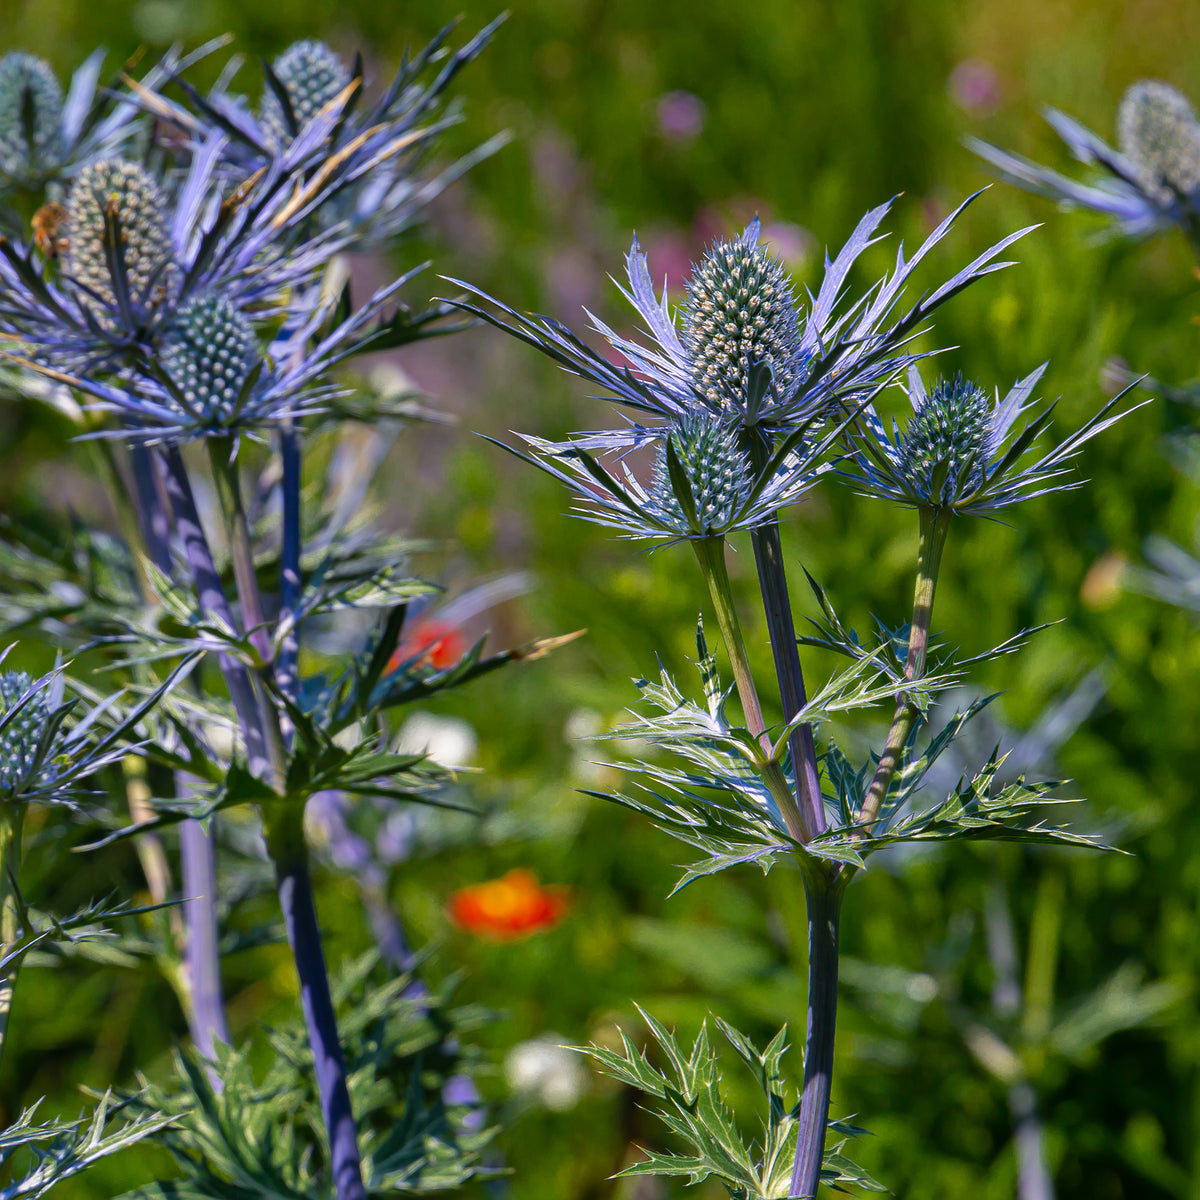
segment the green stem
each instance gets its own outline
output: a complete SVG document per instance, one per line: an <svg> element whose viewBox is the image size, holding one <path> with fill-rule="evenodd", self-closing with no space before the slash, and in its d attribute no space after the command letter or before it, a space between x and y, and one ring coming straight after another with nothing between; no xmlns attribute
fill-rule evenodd
<svg viewBox="0 0 1200 1200"><path fill-rule="evenodd" d="M13 803L0 803L0 960L12 951L20 935L19 918L15 886L20 862L22 810ZM15 985L20 963L19 959L0 972L0 1056L3 1051Z"/></svg>
<svg viewBox="0 0 1200 1200"><path fill-rule="evenodd" d="M716 612L718 626L732 665L737 690L749 731L757 738L768 759L761 767L763 778L771 792L790 835L798 841L808 840L794 794L779 763L772 758L773 747L766 728L733 598L725 562L725 544L723 536L715 536L691 541Z"/></svg>
<svg viewBox="0 0 1200 1200"><path fill-rule="evenodd" d="M905 680L908 685L919 681L925 672L930 623L941 558L952 514L950 509L923 507L919 510L920 528L913 611L905 669ZM895 714L878 766L860 812L859 826L867 833L876 818L889 789L920 711L910 688L898 692Z"/></svg>
<svg viewBox="0 0 1200 1200"><path fill-rule="evenodd" d="M234 442L229 438L211 438L208 443L218 494L227 522L232 566L245 630L264 664L271 660L271 640L266 625L254 563L248 522L243 501L237 466L233 458Z"/></svg>

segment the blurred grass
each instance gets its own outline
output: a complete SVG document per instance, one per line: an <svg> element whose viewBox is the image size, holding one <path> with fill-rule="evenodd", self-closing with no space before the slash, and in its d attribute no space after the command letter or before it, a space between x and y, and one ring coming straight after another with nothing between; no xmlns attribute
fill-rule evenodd
<svg viewBox="0 0 1200 1200"><path fill-rule="evenodd" d="M397 252L579 325L581 303L629 327L611 283L635 228L658 275L755 214L797 226L797 278L814 284L822 247L839 245L864 209L900 192L887 240L864 258L860 284L988 176L959 142L971 133L1060 166L1065 156L1037 111L1054 104L1107 135L1122 88L1148 74L1200 97L1200 8L1169 3L899 0L755 4L516 3L492 47L459 78L467 117L446 141L447 157L507 127L516 140L438 203L425 241ZM481 740L473 797L495 811L486 841L456 842L397 868L391 895L417 943L438 945L433 970L466 969L462 994L508 1013L485 1037L494 1054L547 1030L573 1041L607 1037L615 1020L636 1030L631 998L690 1031L710 1009L763 1038L786 1019L803 1036L804 917L795 874L734 872L664 901L682 852L631 815L575 794L587 782L567 730L616 719L657 652L685 677L701 590L684 551L640 555L563 516L565 497L470 432L555 434L607 421L607 409L516 345L477 330L399 360L461 423L407 434L383 473L389 520L447 544L423 566L453 580L512 566L535 571L538 590L503 613L504 639L588 628L588 636L547 661L493 678L436 707L471 721ZM929 855L869 873L851 892L844 938L853 959L923 972L955 923L973 919L962 984L968 1001L984 1006L991 983L979 917L989 879L1006 880L1023 935L1044 873L1063 878L1060 1008L1130 960L1184 988L1187 998L1153 1026L1118 1035L1075 1066L1059 1065L1041 1079L1050 1150L1063 1199L1200 1198L1200 1050L1194 984L1200 960L1200 821L1195 800L1200 644L1190 617L1105 583L1104 564L1137 560L1151 531L1192 541L1200 496L1163 458L1163 435L1192 426L1193 414L1157 401L1089 447L1081 465L1090 486L957 531L947 557L936 622L950 642L976 653L1025 625L1058 620L1026 650L979 672L1018 726L1093 665L1104 664L1110 691L1061 757L1093 819L1118 823L1132 858L993 850ZM1111 356L1176 383L1196 374L1196 281L1185 245L1171 236L1145 246L1098 244L1096 224L999 185L975 203L921 277L931 284L1012 228L1042 222L1016 249L1020 264L954 300L937 323L943 366L1002 387L1049 358L1043 389L1070 430L1103 401L1100 370ZM866 1167L907 1200L1011 1197L1015 1171L1004 1092L981 1073L937 1002L921 1008L900 1036L855 987L844 988L834 1111L852 1113L876 1135L853 1148ZM46 55L63 74L99 42L121 57L231 31L238 52L270 56L300 36L322 36L346 53L362 46L376 77L459 13L464 37L495 15L486 3L144 1L134 4L2 0L8 45ZM169 990L149 972L102 972L81 964L27 974L16 997L13 1052L0 1075L0 1116L45 1091L56 1109L78 1106L71 1088L164 1069L170 1041L184 1030ZM905 619L916 528L909 516L829 487L797 513L784 534L790 564L804 563L856 625ZM604 1182L656 1130L625 1095L596 1080L571 1112L525 1111L501 1140L517 1197L658 1197L677 1193ZM81 450L41 408L0 406L0 505L8 512L70 507L101 523L112 521ZM450 890L523 864L574 889L574 910L559 929L513 945L489 945L449 926L443 907ZM227 984L239 1033L283 1018L294 999L286 954L273 947L229 959ZM130 850L37 869L55 905L139 884ZM351 881L327 876L320 901L334 960L368 941ZM62 1189L62 1196L107 1196L162 1164L137 1152ZM659 130L659 100L680 89L703 103L703 130L674 141ZM749 553L739 554L734 581L753 611ZM815 611L797 568L793 593L802 614ZM770 667L760 622L751 637L757 663ZM417 280L414 301L445 287L430 274ZM508 1093L500 1071L486 1085L498 1104Z"/></svg>

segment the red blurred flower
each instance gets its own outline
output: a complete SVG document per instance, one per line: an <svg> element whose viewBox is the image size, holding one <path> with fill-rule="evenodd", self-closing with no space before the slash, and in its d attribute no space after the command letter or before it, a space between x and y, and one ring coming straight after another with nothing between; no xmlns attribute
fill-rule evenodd
<svg viewBox="0 0 1200 1200"><path fill-rule="evenodd" d="M454 892L447 907L455 923L473 933L504 940L522 937L557 925L571 905L568 888L557 886L542 886L529 870L517 868L500 878L467 887Z"/></svg>
<svg viewBox="0 0 1200 1200"><path fill-rule="evenodd" d="M407 664L411 667L431 667L439 671L452 666L461 659L467 648L466 639L461 631L453 625L436 619L417 623L411 634L402 640L390 658L386 668L389 673Z"/></svg>

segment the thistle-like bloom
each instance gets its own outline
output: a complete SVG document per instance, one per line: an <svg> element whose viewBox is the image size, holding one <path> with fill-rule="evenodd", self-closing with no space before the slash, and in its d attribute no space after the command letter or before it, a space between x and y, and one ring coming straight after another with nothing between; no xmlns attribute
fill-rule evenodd
<svg viewBox="0 0 1200 1200"><path fill-rule="evenodd" d="M454 25L447 25L428 45L404 61L395 77L372 102L365 101L361 59L350 67L325 43L308 39L291 45L266 69L263 93L257 105L230 88L231 73L226 71L217 87L206 95L177 78L192 104L188 109L151 88L137 88L137 100L147 112L181 131L193 153L219 135L224 140L220 169L234 185L288 161L291 173L301 170L308 179L319 179L336 166L336 185L325 188L311 217L326 230L342 225L356 244L386 241L413 225L422 208L469 168L504 145L508 135L498 135L433 176L421 172L435 136L461 119L456 108L445 104L445 94L454 77L485 48L503 18L489 24L459 50L449 54L445 46Z"/></svg>
<svg viewBox="0 0 1200 1200"><path fill-rule="evenodd" d="M50 189L49 199L61 200L63 191L79 171L100 159L118 157L141 123L141 110L127 99L99 86L104 51L93 52L73 74L66 95L48 62L24 52L14 51L0 57L0 191ZM137 86L153 88L209 52L210 47L204 47L185 58L172 54L150 69Z"/></svg>
<svg viewBox="0 0 1200 1200"><path fill-rule="evenodd" d="M163 196L153 178L138 164L106 159L84 168L73 185L66 206L66 254L64 266L67 285L77 292L80 305L103 328L131 330L145 328L171 301L178 285Z"/></svg>
<svg viewBox="0 0 1200 1200"><path fill-rule="evenodd" d="M558 443L520 434L530 452L505 448L564 483L580 502L573 510L584 519L617 530L624 537L668 542L709 538L760 527L781 509L797 502L832 466L822 460L837 439L838 430L821 437L812 437L813 422L793 432L776 447L761 468L755 468L735 424L703 411L642 432L653 442L655 457L648 484L641 483L622 455L610 470L589 450L599 435L588 435Z"/></svg>
<svg viewBox="0 0 1200 1200"><path fill-rule="evenodd" d="M11 186L34 188L55 172L62 161L64 148L62 130L63 96L61 87L48 62L20 51L0 57L0 179Z"/></svg>
<svg viewBox="0 0 1200 1200"><path fill-rule="evenodd" d="M324 108L335 101L351 82L351 72L337 55L323 42L309 39L296 42L274 61L269 83L278 87L264 93L260 106L259 123L272 137L275 145L282 145L291 140Z"/></svg>
<svg viewBox="0 0 1200 1200"><path fill-rule="evenodd" d="M1129 87L1121 100L1117 121L1117 150L1067 115L1052 108L1043 114L1079 161L1099 167L1104 174L1083 183L971 137L967 145L998 169L1003 178L1030 191L1055 199L1065 207L1090 209L1114 219L1118 232L1131 237L1143 237L1175 225L1196 239L1200 234L1200 125L1188 97L1162 81L1142 80Z"/></svg>
<svg viewBox="0 0 1200 1200"><path fill-rule="evenodd" d="M1107 403L1084 426L1051 451L1022 467L1021 463L1032 442L1050 423L1053 404L1030 418L1015 437L1011 437L1017 418L1032 407L1029 398L1045 370L1046 363L1015 384L1001 400L997 389L994 404L983 389L960 376L927 389L915 366L909 369L906 389L913 411L903 431L893 419L890 437L872 406L848 426L847 440L854 465L840 474L859 491L915 507L969 514L986 514L1030 498L1078 486L1078 481L1064 480L1069 462L1087 442L1133 409L1109 415L1124 392Z"/></svg>
<svg viewBox="0 0 1200 1200"><path fill-rule="evenodd" d="M735 242L717 242L687 280L682 335L665 291L657 296L636 237L626 260L629 287L620 290L645 322L651 345L623 337L589 312L592 325L626 361L618 367L552 318L516 312L462 281L451 280L501 312L460 301L459 306L528 343L572 373L601 387L610 400L669 423L705 413L741 427L759 426L782 436L843 406L853 408L890 382L919 356L905 349L914 332L939 305L980 277L1010 264L993 260L1027 229L1007 236L899 316L893 315L912 270L947 233L972 196L931 233L910 261L899 249L895 271L850 303L844 297L845 278L891 206L890 202L867 213L832 263L827 260L821 288L805 307L798 306L783 266L761 244L757 218ZM624 448L660 434L636 424L576 443L598 448Z"/></svg>
<svg viewBox="0 0 1200 1200"><path fill-rule="evenodd" d="M109 700L78 717L78 700L64 700L64 679L60 670L35 680L25 672L0 669L0 803L76 804L85 793L83 783L99 769L119 761L131 750L124 737L174 683L180 672L132 711L118 716ZM108 728L100 729L101 717Z"/></svg>

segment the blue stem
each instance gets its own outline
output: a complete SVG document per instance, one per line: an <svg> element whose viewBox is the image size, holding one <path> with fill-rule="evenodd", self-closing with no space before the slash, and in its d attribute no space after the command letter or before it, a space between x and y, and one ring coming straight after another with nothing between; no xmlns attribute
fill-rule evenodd
<svg viewBox="0 0 1200 1200"><path fill-rule="evenodd" d="M180 825L182 892L187 899L183 907L185 930L185 961L189 998L187 1017L193 1042L203 1056L212 1059L215 1041L231 1041L221 995L218 919L216 908L216 868L213 835L198 822L189 819ZM148 554L162 573L170 574L171 565L169 522L159 489L160 470L155 452L136 442L130 449L138 520ZM185 774L175 774L177 796L186 795L190 785Z"/></svg>
<svg viewBox="0 0 1200 1200"><path fill-rule="evenodd" d="M823 1162L833 1069L837 997L839 924L845 877L823 867L814 867L804 873L809 932L808 1016L803 1080L798 1127L797 1150L789 1197L815 1200Z"/></svg>
<svg viewBox="0 0 1200 1200"><path fill-rule="evenodd" d="M330 1142L331 1166L337 1200L365 1200L366 1191L362 1180L357 1137L315 907L301 820L290 810L273 821L266 813L268 844L275 866L278 893L287 933L299 977L302 1007L307 1025L323 1115Z"/></svg>
<svg viewBox="0 0 1200 1200"><path fill-rule="evenodd" d="M197 590L201 612L206 618L217 620L232 629L236 628L197 510L184 463L178 449L173 446L166 451L164 482L187 563ZM249 674L245 667L227 655L219 655L219 661L244 739L250 772L259 777L266 777L271 769L261 715Z"/></svg>

